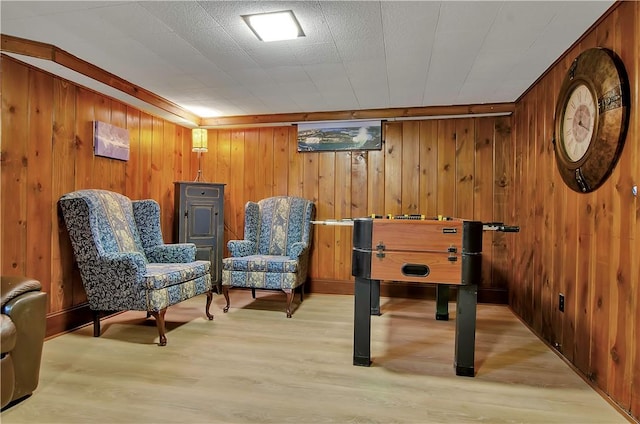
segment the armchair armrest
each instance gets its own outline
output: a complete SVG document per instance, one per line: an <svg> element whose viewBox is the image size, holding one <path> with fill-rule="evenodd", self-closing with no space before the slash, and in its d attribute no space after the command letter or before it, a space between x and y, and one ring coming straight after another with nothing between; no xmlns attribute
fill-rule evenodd
<svg viewBox="0 0 640 424"><path fill-rule="evenodd" d="M114 293L123 292L127 290L136 288L138 282L142 281L145 274L147 261L144 255L138 252L117 252L106 254L100 257L101 260L95 268L98 273L96 276L101 286L100 291Z"/></svg>
<svg viewBox="0 0 640 424"><path fill-rule="evenodd" d="M298 242L291 244L288 248L288 250L287 255L293 259L293 258L297 258L299 257L309 250L307 244L303 242Z"/></svg>
<svg viewBox="0 0 640 424"><path fill-rule="evenodd" d="M152 263L186 263L195 261L196 257L196 247L194 243L177 243L175 244L163 244L151 247L145 250L148 261Z"/></svg>
<svg viewBox="0 0 640 424"><path fill-rule="evenodd" d="M240 257L249 256L255 254L257 248L256 243L251 241L245 240L228 240L227 246L230 252L232 257Z"/></svg>

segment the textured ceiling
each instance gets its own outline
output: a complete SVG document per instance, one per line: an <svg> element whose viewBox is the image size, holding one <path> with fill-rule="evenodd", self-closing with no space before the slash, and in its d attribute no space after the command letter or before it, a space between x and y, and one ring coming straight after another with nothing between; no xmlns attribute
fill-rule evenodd
<svg viewBox="0 0 640 424"><path fill-rule="evenodd" d="M615 2L611 1L411 1L282 1L146 1L134 2L104 1L38 2L1 0L1 33L51 44L204 117L215 115L193 108L208 108L223 116L513 102ZM293 9L307 36L295 40L266 43L259 41L245 25L240 14ZM51 71L73 80L59 65ZM81 83L93 88L91 81L85 78Z"/></svg>

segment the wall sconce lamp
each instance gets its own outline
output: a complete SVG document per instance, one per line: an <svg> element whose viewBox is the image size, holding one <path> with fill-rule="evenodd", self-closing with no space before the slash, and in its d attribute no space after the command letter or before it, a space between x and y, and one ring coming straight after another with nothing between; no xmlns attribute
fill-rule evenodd
<svg viewBox="0 0 640 424"><path fill-rule="evenodd" d="M201 128L194 128L192 131L192 151L197 152L198 158L198 170L197 175L194 181L205 181L202 177L202 153L208 151L207 129Z"/></svg>

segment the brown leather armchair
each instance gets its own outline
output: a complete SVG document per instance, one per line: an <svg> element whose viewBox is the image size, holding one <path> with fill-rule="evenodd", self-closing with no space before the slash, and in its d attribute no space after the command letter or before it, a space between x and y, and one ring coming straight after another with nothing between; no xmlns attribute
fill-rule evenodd
<svg viewBox="0 0 640 424"><path fill-rule="evenodd" d="M0 300L1 304L0 327L0 347L1 351L0 368L1 389L0 394L2 408L14 401L30 395L36 388L38 384L40 365L46 326L46 305L47 294L41 291L41 285L39 281L30 278L17 276L2 276L0 284Z"/></svg>

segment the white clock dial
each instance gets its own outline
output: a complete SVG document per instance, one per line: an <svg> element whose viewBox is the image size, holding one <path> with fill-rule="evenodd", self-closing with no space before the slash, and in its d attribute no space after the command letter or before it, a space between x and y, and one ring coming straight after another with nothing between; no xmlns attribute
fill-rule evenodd
<svg viewBox="0 0 640 424"><path fill-rule="evenodd" d="M589 147L592 141L596 117L596 103L588 87L584 84L579 84L572 91L565 105L562 126L562 142L564 150L567 156L572 162L576 162L583 158Z"/></svg>

